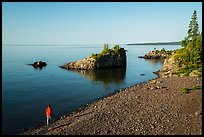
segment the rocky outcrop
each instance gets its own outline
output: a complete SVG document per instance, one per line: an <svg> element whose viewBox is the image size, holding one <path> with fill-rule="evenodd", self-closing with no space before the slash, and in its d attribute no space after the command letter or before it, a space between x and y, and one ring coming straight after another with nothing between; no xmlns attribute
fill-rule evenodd
<svg viewBox="0 0 204 137"><path fill-rule="evenodd" d="M176 65L176 61L175 58L171 57L172 58L166 58L164 61L164 65L163 63L162 69L156 72L153 72L156 74L160 76L160 77L164 77L173 76L176 71L178 71L179 67Z"/></svg>
<svg viewBox="0 0 204 137"><path fill-rule="evenodd" d="M125 67L126 65L126 52L124 48L120 48L117 54L113 51L109 52L111 53L104 54L100 54L100 56L90 56L81 60L79 60L75 62L71 62L59 67L66 69L82 69L86 70L97 69L105 68L118 67Z"/></svg>
<svg viewBox="0 0 204 137"><path fill-rule="evenodd" d="M154 72L156 74L160 76L161 77L177 76L194 76L196 77L202 74L202 73L197 70L190 70L192 71L188 73L186 72L181 72L182 69L185 69L180 66L179 67L177 62L179 62L174 58L176 57L172 56L170 57L165 59L164 63L161 70Z"/></svg>
<svg viewBox="0 0 204 137"><path fill-rule="evenodd" d="M175 52L165 51L153 50L143 56L139 56L138 58L151 59L164 59L168 57L169 55L173 55Z"/></svg>

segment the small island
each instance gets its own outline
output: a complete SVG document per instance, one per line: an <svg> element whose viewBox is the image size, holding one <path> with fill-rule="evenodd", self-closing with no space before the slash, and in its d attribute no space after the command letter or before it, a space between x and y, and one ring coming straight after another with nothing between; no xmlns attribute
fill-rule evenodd
<svg viewBox="0 0 204 137"><path fill-rule="evenodd" d="M104 68L121 67L126 67L126 50L123 48L119 47L119 45L116 45L112 48L114 49L109 49L109 45L108 44L104 44L104 48L102 52L98 54L92 54L92 55L85 58L84 59L73 62L70 62L62 66L60 66L60 68L67 69L73 69L86 70L99 69Z"/></svg>
<svg viewBox="0 0 204 137"><path fill-rule="evenodd" d="M165 59L169 56L174 54L176 51L177 50L171 50L167 51L163 48L160 50L156 50L156 49L151 51L143 56L139 56L138 58L151 59Z"/></svg>

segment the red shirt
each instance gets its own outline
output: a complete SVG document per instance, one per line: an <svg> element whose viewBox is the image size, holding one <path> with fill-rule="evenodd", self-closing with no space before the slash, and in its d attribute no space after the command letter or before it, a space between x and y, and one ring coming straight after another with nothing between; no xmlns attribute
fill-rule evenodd
<svg viewBox="0 0 204 137"><path fill-rule="evenodd" d="M48 105L48 107L46 109L46 116L50 116L51 118L52 114L52 109L50 105Z"/></svg>

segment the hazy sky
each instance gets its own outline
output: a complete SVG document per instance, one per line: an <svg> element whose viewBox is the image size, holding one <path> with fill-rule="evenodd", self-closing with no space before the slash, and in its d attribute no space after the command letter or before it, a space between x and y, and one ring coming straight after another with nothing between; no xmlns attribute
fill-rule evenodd
<svg viewBox="0 0 204 137"><path fill-rule="evenodd" d="M59 44L102 44L106 43L111 44L120 44L142 42L147 42L180 41L186 36L189 23L194 9L197 11L197 15L200 31L202 30L202 2L130 2L126 3L122 2L109 2L105 3L101 2L78 2L74 3L68 2L49 2L41 3L29 2L25 3L21 2L9 3L4 2L2 5L2 32L3 44Z"/></svg>

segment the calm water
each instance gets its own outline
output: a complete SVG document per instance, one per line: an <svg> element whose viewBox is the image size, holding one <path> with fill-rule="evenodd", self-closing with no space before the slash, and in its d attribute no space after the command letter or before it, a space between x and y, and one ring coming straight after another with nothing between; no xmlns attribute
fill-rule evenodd
<svg viewBox="0 0 204 137"><path fill-rule="evenodd" d="M59 68L60 65L81 59L93 53L98 53L102 51L104 45L76 45L62 46L58 45L54 46L33 45L17 46L2 45L2 49L2 127L3 134L16 134L22 132L23 128L32 128L46 122L45 111L46 106L50 103L53 108L53 119L58 118L74 110L109 94L114 92L119 89L134 85L157 77L153 72L159 70L162 66L163 61L151 61L138 58L138 56L144 55L146 53L155 48L161 50L163 47L167 50L180 48L180 45L167 45L163 46L159 45L158 46L152 45L132 45L119 45L127 50L127 65L126 69L112 69L92 71L70 71ZM48 65L41 70L32 68L34 67L27 65L25 65L39 60L46 61ZM146 74L143 76L139 75L142 73Z"/></svg>

